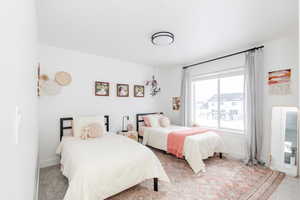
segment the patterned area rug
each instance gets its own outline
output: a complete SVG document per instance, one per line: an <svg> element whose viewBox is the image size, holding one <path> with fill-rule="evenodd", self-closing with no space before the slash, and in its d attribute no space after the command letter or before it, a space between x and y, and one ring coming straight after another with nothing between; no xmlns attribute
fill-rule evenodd
<svg viewBox="0 0 300 200"><path fill-rule="evenodd" d="M170 179L171 183L159 182L159 192L153 192L153 180L146 181L119 194L108 199L111 200L122 200L126 199L135 200L219 200L267 200L284 178L284 174L259 166L250 167L245 165L239 161L226 158L221 159L217 157L211 158L205 161L206 167L206 172L195 175L188 165L185 160L178 159L172 156L156 150L153 150L162 163ZM58 166L47 168L41 170L40 181L39 200L62 200L67 187L67 181L60 173Z"/></svg>

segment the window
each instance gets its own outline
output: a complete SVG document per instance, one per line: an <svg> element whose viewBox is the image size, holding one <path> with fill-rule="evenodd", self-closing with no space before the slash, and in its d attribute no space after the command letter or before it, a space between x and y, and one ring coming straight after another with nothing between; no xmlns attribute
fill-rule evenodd
<svg viewBox="0 0 300 200"><path fill-rule="evenodd" d="M215 75L214 76L198 78L192 81L192 118L193 122L198 124L201 126L219 129L227 129L239 131L243 131L244 129L244 77L242 72L236 72L234 73L230 73Z"/></svg>

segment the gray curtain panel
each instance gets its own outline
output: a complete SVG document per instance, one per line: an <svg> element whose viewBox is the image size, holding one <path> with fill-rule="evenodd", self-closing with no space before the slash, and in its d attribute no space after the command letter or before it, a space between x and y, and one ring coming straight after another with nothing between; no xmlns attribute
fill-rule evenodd
<svg viewBox="0 0 300 200"><path fill-rule="evenodd" d="M262 151L263 129L263 83L264 85L263 77L263 49L259 49L246 53L245 79L245 122L246 144L246 151L247 155L246 159L246 163L250 165L257 164L263 164L261 157Z"/></svg>
<svg viewBox="0 0 300 200"><path fill-rule="evenodd" d="M181 94L180 96L181 100L180 115L180 121L182 126L187 126L188 122L188 105L187 107L188 100L187 102L188 94L188 71L183 69L182 72L181 90Z"/></svg>

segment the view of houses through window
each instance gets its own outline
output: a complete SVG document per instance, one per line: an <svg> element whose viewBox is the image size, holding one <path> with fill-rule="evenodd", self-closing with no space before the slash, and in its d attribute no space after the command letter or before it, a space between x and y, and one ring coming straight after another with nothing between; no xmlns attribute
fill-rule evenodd
<svg viewBox="0 0 300 200"><path fill-rule="evenodd" d="M229 74L225 76L216 77L212 78L199 79L192 81L192 103L192 118L193 122L198 124L201 126L214 128L221 129L229 129L241 131L244 130L244 77L242 73L238 74Z"/></svg>

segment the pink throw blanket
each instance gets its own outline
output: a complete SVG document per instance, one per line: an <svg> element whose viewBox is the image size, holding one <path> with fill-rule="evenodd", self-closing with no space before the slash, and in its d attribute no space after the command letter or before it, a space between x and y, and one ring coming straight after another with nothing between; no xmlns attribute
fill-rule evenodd
<svg viewBox="0 0 300 200"><path fill-rule="evenodd" d="M188 136L205 133L206 131L207 133L208 129L198 128L192 128L192 129L177 131L172 132L168 134L167 143L167 152L172 154L179 158L182 158L183 156L183 150L185 138Z"/></svg>

